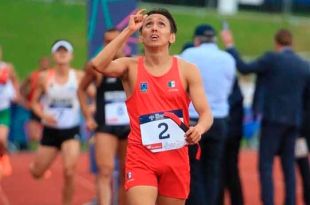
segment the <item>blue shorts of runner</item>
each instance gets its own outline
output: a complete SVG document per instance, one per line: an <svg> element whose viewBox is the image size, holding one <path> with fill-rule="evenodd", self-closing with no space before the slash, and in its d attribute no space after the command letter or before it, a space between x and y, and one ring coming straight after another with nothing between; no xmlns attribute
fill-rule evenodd
<svg viewBox="0 0 310 205"><path fill-rule="evenodd" d="M64 129L60 129L44 126L43 129L43 135L40 144L46 146L54 147L60 150L61 148L61 146L65 141L73 139L79 140L80 138L80 127L78 126L72 128Z"/></svg>
<svg viewBox="0 0 310 205"><path fill-rule="evenodd" d="M99 125L95 131L97 133L108 133L117 136L118 139L121 140L127 140L130 131L130 127L128 126L111 126Z"/></svg>

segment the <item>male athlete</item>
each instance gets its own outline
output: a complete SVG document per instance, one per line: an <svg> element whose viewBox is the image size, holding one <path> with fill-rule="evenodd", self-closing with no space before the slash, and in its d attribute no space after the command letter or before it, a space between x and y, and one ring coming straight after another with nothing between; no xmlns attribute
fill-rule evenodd
<svg viewBox="0 0 310 205"><path fill-rule="evenodd" d="M118 157L119 161L120 184L118 198L119 205L125 205L124 174L124 168L127 143L127 139L129 132L129 120L125 103L126 96L120 78L106 77L93 69L90 63L86 65L86 74L79 85L78 94L81 106L86 122L87 128L90 130L95 130L95 152L96 164L98 168L97 183L97 188L98 202L103 205L107 204L111 204L112 198L112 190L111 183L113 179L113 173L115 166L115 158ZM95 83L96 87L96 106L95 119L93 116L90 108L87 103L87 89L92 83ZM118 36L120 32L116 29L113 28L106 31L104 35L104 44L106 45ZM115 55L115 59L125 56L123 45Z"/></svg>
<svg viewBox="0 0 310 205"><path fill-rule="evenodd" d="M83 73L72 68L70 64L73 58L73 48L70 42L63 40L59 40L54 43L51 50L56 66L40 73L38 85L36 86L32 100L32 108L35 114L42 120L43 128L43 132L41 142L36 156L30 167L30 172L34 178L38 178L43 177L50 166L60 151L62 155L63 161L63 169L64 185L62 195L62 205L68 205L72 203L74 188L74 176L80 152L79 136L80 126L80 107L77 95L78 85ZM42 95L44 100L40 101Z"/></svg>
<svg viewBox="0 0 310 205"><path fill-rule="evenodd" d="M126 177L125 187L127 191L127 205L183 205L189 193L189 170L188 149L186 145L198 143L202 134L212 125L212 117L203 88L200 74L195 66L173 56L169 55L169 45L175 42L177 28L174 20L170 13L164 9L150 10L145 16L143 10L138 11L135 15L131 15L128 26L92 60L93 66L100 72L107 76L121 77L127 97L126 103L130 121L131 130L129 135L126 159ZM144 46L144 56L136 57L124 57L113 60L118 50L128 39L132 34L140 30L140 40ZM200 117L197 125L186 130L185 125L189 124L188 107L191 99Z"/></svg>

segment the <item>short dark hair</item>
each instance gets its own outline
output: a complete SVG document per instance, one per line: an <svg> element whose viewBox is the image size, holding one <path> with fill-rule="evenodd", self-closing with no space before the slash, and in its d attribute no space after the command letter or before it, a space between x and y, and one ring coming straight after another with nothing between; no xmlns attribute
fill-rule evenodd
<svg viewBox="0 0 310 205"><path fill-rule="evenodd" d="M279 29L275 35L274 38L275 42L282 46L291 46L293 42L293 37L291 33L288 29Z"/></svg>
<svg viewBox="0 0 310 205"><path fill-rule="evenodd" d="M120 30L115 27L112 27L108 29L103 33L103 38L105 38L105 34L111 32L120 32Z"/></svg>
<svg viewBox="0 0 310 205"><path fill-rule="evenodd" d="M166 9L162 8L156 8L151 10L146 13L147 16L154 14L159 14L165 16L168 20L170 24L170 28L171 32L172 33L176 34L177 32L177 28L176 23L173 17L170 12ZM142 29L142 28L141 26L140 33Z"/></svg>

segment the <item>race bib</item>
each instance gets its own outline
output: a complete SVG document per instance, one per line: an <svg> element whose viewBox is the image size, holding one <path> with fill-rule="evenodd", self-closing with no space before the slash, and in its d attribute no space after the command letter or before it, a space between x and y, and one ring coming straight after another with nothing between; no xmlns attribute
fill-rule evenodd
<svg viewBox="0 0 310 205"><path fill-rule="evenodd" d="M177 123L168 117L165 117L164 112L157 112L159 113L154 113L141 116L139 117L142 142L142 144L152 152L159 152L177 149L184 147L187 144L185 138L185 132L181 129ZM174 110L168 112L175 114L183 122L183 115L182 110Z"/></svg>
<svg viewBox="0 0 310 205"><path fill-rule="evenodd" d="M106 125L115 126L129 125L129 117L127 111L126 104L123 102L111 102L113 103L109 103L105 104L105 119Z"/></svg>
<svg viewBox="0 0 310 205"><path fill-rule="evenodd" d="M70 99L54 99L49 105L47 109L45 110L46 114L53 116L57 122L56 128L65 128L74 126L79 123L80 118L79 113L80 115L79 108L75 107L73 101ZM42 122L45 123L47 122Z"/></svg>

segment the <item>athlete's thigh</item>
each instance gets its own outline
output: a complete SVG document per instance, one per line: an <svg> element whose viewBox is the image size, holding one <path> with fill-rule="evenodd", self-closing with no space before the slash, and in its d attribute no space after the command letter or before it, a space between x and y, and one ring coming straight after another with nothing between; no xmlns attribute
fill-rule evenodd
<svg viewBox="0 0 310 205"><path fill-rule="evenodd" d="M70 139L63 142L61 146L62 158L63 158L64 168L71 167L76 165L79 157L80 151L80 144L78 140L74 139Z"/></svg>
<svg viewBox="0 0 310 205"><path fill-rule="evenodd" d="M118 138L115 136L111 134L107 133L96 133L95 138L95 145L96 161L99 168L102 167L109 167L113 168L114 166L114 161L118 144Z"/></svg>
<svg viewBox="0 0 310 205"><path fill-rule="evenodd" d="M130 188L126 193L126 195L127 205L155 205L158 193L158 191L157 187L151 186L137 186Z"/></svg>
<svg viewBox="0 0 310 205"><path fill-rule="evenodd" d="M0 143L6 143L7 141L9 128L5 125L0 124Z"/></svg>
<svg viewBox="0 0 310 205"><path fill-rule="evenodd" d="M47 146L40 145L37 152L36 156L33 163L33 168L38 172L42 173L46 170L47 170L57 155L58 151L59 150L55 147Z"/></svg>
<svg viewBox="0 0 310 205"><path fill-rule="evenodd" d="M162 196L158 196L157 203L157 205L184 205L185 203L185 199L179 199L166 197Z"/></svg>

